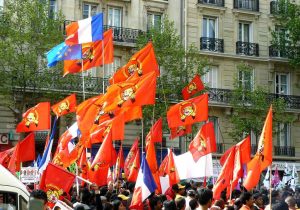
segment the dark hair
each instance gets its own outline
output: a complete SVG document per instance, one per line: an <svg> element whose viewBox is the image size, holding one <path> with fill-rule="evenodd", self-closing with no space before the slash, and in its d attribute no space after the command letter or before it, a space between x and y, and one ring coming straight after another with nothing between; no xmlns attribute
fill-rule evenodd
<svg viewBox="0 0 300 210"><path fill-rule="evenodd" d="M161 201L160 197L156 196L151 196L153 197L149 198L149 204L151 208L152 209L156 208L154 207L159 203L157 202L161 202Z"/></svg>
<svg viewBox="0 0 300 210"><path fill-rule="evenodd" d="M241 193L241 191L236 189L235 188L232 192L232 199L236 199L236 198L240 197Z"/></svg>
<svg viewBox="0 0 300 210"><path fill-rule="evenodd" d="M279 202L275 204L272 204L272 210L289 210L288 204L282 201Z"/></svg>
<svg viewBox="0 0 300 210"><path fill-rule="evenodd" d="M179 210L185 207L186 205L186 201L184 197L180 197L175 200L175 201L177 209Z"/></svg>
<svg viewBox="0 0 300 210"><path fill-rule="evenodd" d="M189 203L189 205L191 209L192 210L196 209L198 205L198 203L197 199L191 199Z"/></svg>
<svg viewBox="0 0 300 210"><path fill-rule="evenodd" d="M232 206L227 206L223 209L230 210L234 210L234 207Z"/></svg>
<svg viewBox="0 0 300 210"><path fill-rule="evenodd" d="M250 198L251 200L252 194L249 192L245 192L241 194L240 199L242 204L246 204L246 203Z"/></svg>
<svg viewBox="0 0 300 210"><path fill-rule="evenodd" d="M121 201L119 200L113 200L111 203L113 207L113 210L118 210L120 205L121 205Z"/></svg>
<svg viewBox="0 0 300 210"><path fill-rule="evenodd" d="M176 193L179 189L178 185L177 184L173 184L172 186L172 190L176 191Z"/></svg>
<svg viewBox="0 0 300 210"><path fill-rule="evenodd" d="M47 202L47 194L42 190L33 190L30 194L30 196L34 198L43 200L45 205Z"/></svg>
<svg viewBox="0 0 300 210"><path fill-rule="evenodd" d="M164 209L167 210L177 210L175 202L172 200L168 201L170 200L167 200L163 202Z"/></svg>
<svg viewBox="0 0 300 210"><path fill-rule="evenodd" d="M256 200L261 197L263 196L259 193L255 193L254 195L253 193L253 199Z"/></svg>
<svg viewBox="0 0 300 210"><path fill-rule="evenodd" d="M75 210L85 210L84 206L80 204L81 205L77 205L74 209Z"/></svg>
<svg viewBox="0 0 300 210"><path fill-rule="evenodd" d="M130 193L133 193L134 192L135 184L136 183L130 182L128 184L128 191L129 189Z"/></svg>
<svg viewBox="0 0 300 210"><path fill-rule="evenodd" d="M208 204L209 201L212 200L213 196L213 192L211 190L207 189L202 189L198 191L199 197L198 196L199 203L200 205L204 205Z"/></svg>
<svg viewBox="0 0 300 210"><path fill-rule="evenodd" d="M113 210L113 208L112 204L108 203L104 203L103 206L103 210Z"/></svg>

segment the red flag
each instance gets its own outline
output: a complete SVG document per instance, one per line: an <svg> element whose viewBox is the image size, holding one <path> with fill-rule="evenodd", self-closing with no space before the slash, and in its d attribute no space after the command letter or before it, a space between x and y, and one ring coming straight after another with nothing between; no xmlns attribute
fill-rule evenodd
<svg viewBox="0 0 300 210"><path fill-rule="evenodd" d="M107 89L107 93L105 95L105 103L108 105L104 107L104 111L108 112L114 110L119 107L138 106L146 105L155 103L156 85L156 75L152 72L140 77L133 76L126 81L112 85Z"/></svg>
<svg viewBox="0 0 300 210"><path fill-rule="evenodd" d="M82 144L82 142L79 142L75 145L70 142L67 147L63 148L59 148L57 153L55 154L52 162L56 165L66 168L68 167L79 159L84 148Z"/></svg>
<svg viewBox="0 0 300 210"><path fill-rule="evenodd" d="M133 163L137 153L139 149L138 146L138 141L140 140L136 139L133 144L125 160L124 167L124 172L126 177L128 177L130 173L130 169Z"/></svg>
<svg viewBox="0 0 300 210"><path fill-rule="evenodd" d="M170 128L178 127L181 126L190 125L196 122L205 121L208 119L208 94L203 94L203 95L184 101L172 106L168 111L167 114L168 124Z"/></svg>
<svg viewBox="0 0 300 210"><path fill-rule="evenodd" d="M149 167L153 175L158 169L157 163L156 152L154 142L150 140L145 144L147 144L146 149L146 159L149 165Z"/></svg>
<svg viewBox="0 0 300 210"><path fill-rule="evenodd" d="M138 149L137 152L132 163L133 164L129 164L129 173L127 179L127 181L132 182L136 182L138 175L138 174L140 167L140 153Z"/></svg>
<svg viewBox="0 0 300 210"><path fill-rule="evenodd" d="M88 170L88 178L91 182L95 183L99 186L102 186L107 185L107 181L109 166L107 165L96 165L95 167Z"/></svg>
<svg viewBox="0 0 300 210"><path fill-rule="evenodd" d="M262 171L266 169L271 163L272 165L272 104L267 115L265 122L259 141L257 151L255 155L252 159L247 165L247 169L248 173L246 178L245 179L243 184L246 189L250 190L255 187L258 183L260 179L260 175Z"/></svg>
<svg viewBox="0 0 300 210"><path fill-rule="evenodd" d="M16 147L13 147L9 149L2 152L0 152L0 164L4 166L6 168L8 167L10 160L13 154Z"/></svg>
<svg viewBox="0 0 300 210"><path fill-rule="evenodd" d="M177 137L182 136L188 134L192 132L192 125L185 125L187 126L182 126L171 128L170 127L171 133L170 138L173 139Z"/></svg>
<svg viewBox="0 0 300 210"><path fill-rule="evenodd" d="M212 122L207 122L209 123L204 124L199 131L195 137L192 141L189 146L189 150L192 154L194 161L197 162L200 158L200 157L204 156L208 154L216 151L216 143L214 131L214 126Z"/></svg>
<svg viewBox="0 0 300 210"><path fill-rule="evenodd" d="M49 130L50 128L50 103L48 102L42 102L36 105L36 106L29 109L23 114L23 118L21 122L17 125L16 130L16 132L26 132L44 130Z"/></svg>
<svg viewBox="0 0 300 210"><path fill-rule="evenodd" d="M19 154L19 149L20 145L18 142L17 145L16 144L15 149L10 159L8 166L8 170L13 174L14 174L18 171L20 171L20 167Z"/></svg>
<svg viewBox="0 0 300 210"><path fill-rule="evenodd" d="M100 147L92 163L91 168L93 168L97 165L99 165L101 167L111 166L115 164L117 157L116 151L115 150L112 144L111 133L111 131L106 137Z"/></svg>
<svg viewBox="0 0 300 210"><path fill-rule="evenodd" d="M90 69L90 68L100 66L104 64L109 64L113 62L113 56L114 52L113 45L113 38L112 29L110 29L103 33L103 40L93 42L84 44L82 44L83 67L83 71ZM82 71L82 61L80 60L65 60L64 63L64 76L70 73L77 73Z"/></svg>
<svg viewBox="0 0 300 210"><path fill-rule="evenodd" d="M146 145L148 141L156 142L162 142L162 119L161 116L151 128L149 132L146 137ZM150 166L152 164L147 160Z"/></svg>
<svg viewBox="0 0 300 210"><path fill-rule="evenodd" d="M75 175L67 171L62 168L51 163L50 162L47 166L47 167L43 173L40 183L40 189L45 191L47 193L48 201L52 203L55 203L63 193L64 192L68 193L70 190L73 184L75 179Z"/></svg>
<svg viewBox="0 0 300 210"><path fill-rule="evenodd" d="M168 155L168 162L166 166L167 172L166 174L170 175L169 176L169 183L171 187L174 183L175 184L179 183L180 179L176 168L173 156L173 153L171 149Z"/></svg>
<svg viewBox="0 0 300 210"><path fill-rule="evenodd" d="M136 73L140 76L144 75L150 72L155 72L155 75L158 76L160 75L159 70L158 64L156 60L156 59L152 42L149 42L145 47L132 56L128 63L117 71L110 80L110 84L113 84L121 82L127 80L132 74Z"/></svg>
<svg viewBox="0 0 300 210"><path fill-rule="evenodd" d="M57 117L59 117L72 112L75 112L76 108L76 94L71 94L71 95L67 97L58 103L56 104L51 107L52 111L56 114Z"/></svg>
<svg viewBox="0 0 300 210"><path fill-rule="evenodd" d="M166 155L162 162L161 163L158 170L159 174L159 176L166 176L167 174L167 170L166 168L168 163L169 155Z"/></svg>
<svg viewBox="0 0 300 210"><path fill-rule="evenodd" d="M115 169L115 178L118 179L119 179L119 178L121 175L121 169L124 168L124 157L122 145L121 145L119 150L117 159Z"/></svg>
<svg viewBox="0 0 300 210"><path fill-rule="evenodd" d="M188 99L195 94L200 91L204 89L204 86L199 75L197 73L194 78L192 80L182 91L182 95L184 100L186 100Z"/></svg>

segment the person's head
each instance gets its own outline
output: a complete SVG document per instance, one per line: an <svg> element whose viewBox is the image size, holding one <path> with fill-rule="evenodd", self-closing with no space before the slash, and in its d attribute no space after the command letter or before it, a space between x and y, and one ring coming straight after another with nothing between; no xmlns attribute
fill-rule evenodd
<svg viewBox="0 0 300 210"><path fill-rule="evenodd" d="M260 207L264 206L264 201L262 195L259 193L255 193L253 196L254 201L256 205Z"/></svg>
<svg viewBox="0 0 300 210"><path fill-rule="evenodd" d="M185 186L180 184L178 184L178 194L183 195L185 194Z"/></svg>
<svg viewBox="0 0 300 210"><path fill-rule="evenodd" d="M198 200L200 205L203 206L207 206L208 208L211 207L213 195L213 192L211 190L207 189L203 189L205 188L198 190Z"/></svg>
<svg viewBox="0 0 300 210"><path fill-rule="evenodd" d="M47 205L46 205L48 200L47 199L47 195L44 191L40 190L33 190L30 194L30 198L33 199L38 199L42 201L44 205L44 209L47 209Z"/></svg>
<svg viewBox="0 0 300 210"><path fill-rule="evenodd" d="M193 198L195 199L191 199L189 203L189 205L191 209L192 210L194 210L198 208L199 207L199 203L198 203L197 199Z"/></svg>
<svg viewBox="0 0 300 210"><path fill-rule="evenodd" d="M187 196L192 197L190 198L195 198L196 196L196 191L192 189L189 189L187 192Z"/></svg>
<svg viewBox="0 0 300 210"><path fill-rule="evenodd" d="M271 195L272 203L274 203L279 200L280 200L280 195L279 191L275 190L272 190Z"/></svg>
<svg viewBox="0 0 300 210"><path fill-rule="evenodd" d="M178 193L179 189L178 184L173 184L172 187L172 191L176 193Z"/></svg>
<svg viewBox="0 0 300 210"><path fill-rule="evenodd" d="M254 202L252 194L249 192L245 192L243 193L242 193L240 197L241 203L251 208L252 207Z"/></svg>
<svg viewBox="0 0 300 210"><path fill-rule="evenodd" d="M272 210L289 210L288 204L282 201L279 202L274 204L272 204Z"/></svg>
<svg viewBox="0 0 300 210"><path fill-rule="evenodd" d="M153 197L149 198L149 203L152 210L158 210L162 209L162 203L160 197L156 196L151 196Z"/></svg>
<svg viewBox="0 0 300 210"><path fill-rule="evenodd" d="M175 202L172 200L168 201L170 200L167 200L163 202L163 204L164 210L177 210Z"/></svg>
<svg viewBox="0 0 300 210"><path fill-rule="evenodd" d="M175 200L175 201L177 209L178 210L184 210L186 206L186 201L184 197L180 197Z"/></svg>
<svg viewBox="0 0 300 210"><path fill-rule="evenodd" d="M221 198L220 200L216 200L214 204L214 206L217 206L221 208L222 209L224 209L225 204L223 200Z"/></svg>
<svg viewBox="0 0 300 210"><path fill-rule="evenodd" d="M104 203L103 206L103 210L113 210L113 205L110 203Z"/></svg>
<svg viewBox="0 0 300 210"><path fill-rule="evenodd" d="M289 208L295 208L296 204L296 200L293 198L295 197L289 196L285 199L285 201L288 205Z"/></svg>
<svg viewBox="0 0 300 210"><path fill-rule="evenodd" d="M117 200L113 200L111 203L113 207L113 210L125 210L126 208L122 203L120 200L116 199Z"/></svg>
<svg viewBox="0 0 300 210"><path fill-rule="evenodd" d="M134 191L135 183L131 182L128 184L128 189L130 192L131 193L135 192Z"/></svg>

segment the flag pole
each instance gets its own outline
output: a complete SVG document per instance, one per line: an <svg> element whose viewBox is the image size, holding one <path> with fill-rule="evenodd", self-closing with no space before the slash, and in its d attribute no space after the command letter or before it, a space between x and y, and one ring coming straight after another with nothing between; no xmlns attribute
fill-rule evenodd
<svg viewBox="0 0 300 210"><path fill-rule="evenodd" d="M143 145L144 135L143 131L144 127L144 123L142 118L141 122L142 120L141 124L142 122L142 134L141 132L142 136L141 139L142 137L141 142L142 154L143 152Z"/></svg>
<svg viewBox="0 0 300 210"><path fill-rule="evenodd" d="M81 68L82 82L82 86L83 96L83 100L85 100L85 84L84 75L83 71L84 71L83 59L81 59Z"/></svg>
<svg viewBox="0 0 300 210"><path fill-rule="evenodd" d="M79 183L77 177L76 179L76 185L77 195L79 195ZM78 175L78 167L76 163L75 164L76 174L76 178Z"/></svg>
<svg viewBox="0 0 300 210"><path fill-rule="evenodd" d="M104 53L105 55L104 44L104 39L103 37L102 44L102 60L103 72L102 87L102 92L104 95L105 89L104 91L105 87L105 80L104 82L105 76L105 67L104 60L105 62L104 55L105 57ZM103 29L103 26L102 27Z"/></svg>
<svg viewBox="0 0 300 210"><path fill-rule="evenodd" d="M270 174L269 175L269 205L271 210L272 208L272 162L271 165L269 167Z"/></svg>

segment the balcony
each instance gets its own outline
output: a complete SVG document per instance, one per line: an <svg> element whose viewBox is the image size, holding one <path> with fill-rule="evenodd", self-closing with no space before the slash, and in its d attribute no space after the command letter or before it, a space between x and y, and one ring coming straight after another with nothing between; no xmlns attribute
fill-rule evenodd
<svg viewBox="0 0 300 210"><path fill-rule="evenodd" d="M205 37L201 37L200 40L200 50L206 50L216 52L224 52L224 41L223 39L211 38Z"/></svg>
<svg viewBox="0 0 300 210"><path fill-rule="evenodd" d="M224 146L223 143L218 143L216 144L217 148L217 151L216 152L220 154L223 154L224 150Z"/></svg>
<svg viewBox="0 0 300 210"><path fill-rule="evenodd" d="M234 8L237 9L247 10L257 12L259 11L259 1L257 0L234 0Z"/></svg>
<svg viewBox="0 0 300 210"><path fill-rule="evenodd" d="M236 54L242 55L253 56L259 56L259 45L257 43L253 43L247 42L237 41L236 44Z"/></svg>
<svg viewBox="0 0 300 210"><path fill-rule="evenodd" d="M136 43L137 39L139 35L144 33L142 30L136 29L127 28L104 25L104 31L108 30L108 29L112 28L113 32L113 41L120 42L132 43ZM66 34L66 26L74 21L69 20L65 20L64 22L63 29L63 33Z"/></svg>
<svg viewBox="0 0 300 210"><path fill-rule="evenodd" d="M274 146L274 154L277 156L284 156L295 157L295 147L287 146Z"/></svg>
<svg viewBox="0 0 300 210"><path fill-rule="evenodd" d="M287 52L283 50L279 50L275 48L275 47L271 45L270 47L269 45L269 56L272 57L285 58L289 57L287 55Z"/></svg>
<svg viewBox="0 0 300 210"><path fill-rule="evenodd" d="M278 13L278 2L276 1L271 1L270 4L270 14L274 14L273 15Z"/></svg>
<svg viewBox="0 0 300 210"><path fill-rule="evenodd" d="M205 4L217 6L222 7L224 7L224 0L198 0L198 3L201 4Z"/></svg>

